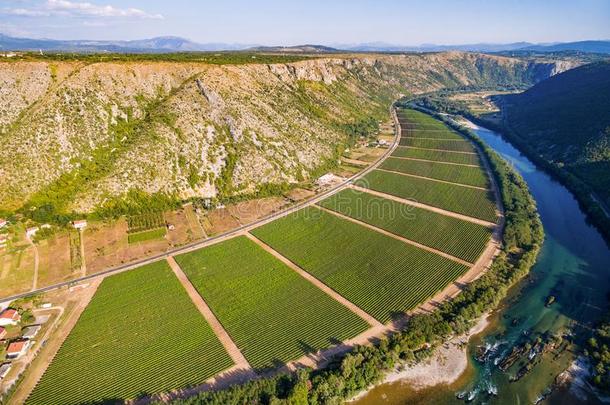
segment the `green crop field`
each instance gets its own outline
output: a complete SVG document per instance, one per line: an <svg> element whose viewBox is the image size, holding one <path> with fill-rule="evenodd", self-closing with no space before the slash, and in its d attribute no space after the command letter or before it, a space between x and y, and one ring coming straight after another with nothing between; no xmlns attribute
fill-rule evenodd
<svg viewBox="0 0 610 405"><path fill-rule="evenodd" d="M449 129L446 125L440 121L424 113L420 112L416 110L408 109L402 109L397 111L397 115L401 124L403 123L408 124L409 127L417 128L438 129Z"/></svg>
<svg viewBox="0 0 610 405"><path fill-rule="evenodd" d="M493 222L496 221L495 205L493 201L492 191L475 189L462 186L406 176L399 174L374 170L355 182L356 185L392 195L473 217Z"/></svg>
<svg viewBox="0 0 610 405"><path fill-rule="evenodd" d="M145 393L156 393L200 383L232 365L232 361L165 261L161 261L109 277L105 279L27 401L28 404L53 404L114 403L123 399L131 399Z"/></svg>
<svg viewBox="0 0 610 405"><path fill-rule="evenodd" d="M418 248L313 207L309 207L255 229L252 233L286 257L322 281L343 296L382 322L387 322L397 315L414 308L464 273L467 267L438 255Z"/></svg>
<svg viewBox="0 0 610 405"><path fill-rule="evenodd" d="M478 258L485 248L491 236L490 228L408 205L351 189L346 189L322 201L319 205L386 230L395 234L439 250L472 263Z"/></svg>
<svg viewBox="0 0 610 405"><path fill-rule="evenodd" d="M432 178L452 182L486 188L489 186L488 182L488 178L484 171L479 167L459 166L440 163L401 159L389 157L381 164L380 168L388 170Z"/></svg>
<svg viewBox="0 0 610 405"><path fill-rule="evenodd" d="M254 368L270 368L298 358L305 354L353 337L369 328L368 323L313 285L248 238L242 236L193 252L177 256L176 260L213 311L249 362Z"/></svg>
<svg viewBox="0 0 610 405"><path fill-rule="evenodd" d="M405 126L401 133L402 138L434 138L443 139L464 140L461 136L454 132L448 129L430 129L412 128L408 126Z"/></svg>
<svg viewBox="0 0 610 405"><path fill-rule="evenodd" d="M166 232L165 227L134 233L128 233L128 243L132 244L145 241L157 239L161 239L165 236Z"/></svg>
<svg viewBox="0 0 610 405"><path fill-rule="evenodd" d="M424 149L417 149L406 147L397 147L391 156L404 157L427 160L452 163L474 165L479 165L479 160L478 155L459 153L448 151L439 151Z"/></svg>
<svg viewBox="0 0 610 405"><path fill-rule="evenodd" d="M471 143L463 139L459 140L445 139L429 139L405 137L402 137L399 144L402 146L408 146L429 149L446 150L460 152L466 152L475 153L475 150Z"/></svg>

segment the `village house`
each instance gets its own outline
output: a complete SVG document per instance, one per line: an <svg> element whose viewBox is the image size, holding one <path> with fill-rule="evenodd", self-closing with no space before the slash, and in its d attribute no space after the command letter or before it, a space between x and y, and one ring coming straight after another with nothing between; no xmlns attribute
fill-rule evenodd
<svg viewBox="0 0 610 405"><path fill-rule="evenodd" d="M5 337L7 333L5 328L1 326L0 327L0 340L1 340Z"/></svg>
<svg viewBox="0 0 610 405"><path fill-rule="evenodd" d="M12 325L16 325L20 320L21 319L20 315L16 310L11 308L6 309L0 313L0 326Z"/></svg>
<svg viewBox="0 0 610 405"><path fill-rule="evenodd" d="M0 248L6 247L6 246L8 242L8 235L2 234L0 234Z"/></svg>
<svg viewBox="0 0 610 405"><path fill-rule="evenodd" d="M84 229L87 225L87 221L85 220L76 220L72 222L72 224L74 228L79 230Z"/></svg>
<svg viewBox="0 0 610 405"><path fill-rule="evenodd" d="M0 228L1 228L5 227L8 223L6 219L0 218Z"/></svg>
<svg viewBox="0 0 610 405"><path fill-rule="evenodd" d="M12 367L11 363L2 363L4 364L0 364L0 380L4 379Z"/></svg>
<svg viewBox="0 0 610 405"><path fill-rule="evenodd" d="M7 349L6 354L7 359L17 359L26 353L30 346L32 342L31 340L21 340L15 341L10 343Z"/></svg>
<svg viewBox="0 0 610 405"><path fill-rule="evenodd" d="M25 327L22 332L22 337L25 339L33 339L37 334L41 328L41 325L30 325L32 326Z"/></svg>

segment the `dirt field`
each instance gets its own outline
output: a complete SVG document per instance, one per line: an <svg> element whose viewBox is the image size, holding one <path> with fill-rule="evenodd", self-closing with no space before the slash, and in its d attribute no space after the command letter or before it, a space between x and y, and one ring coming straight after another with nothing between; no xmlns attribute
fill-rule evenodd
<svg viewBox="0 0 610 405"><path fill-rule="evenodd" d="M29 246L20 245L7 251L0 253L0 288L3 296L8 296L14 294L26 292L30 290L32 285L32 280L34 273L34 258L33 249Z"/></svg>
<svg viewBox="0 0 610 405"><path fill-rule="evenodd" d="M268 197L266 198L256 199L228 205L224 208L216 209L210 211L206 214L205 231L209 236L220 234L253 222L280 209L289 203L288 199L280 197ZM296 194L297 198L308 193L314 193L307 190L305 190Z"/></svg>
<svg viewBox="0 0 610 405"><path fill-rule="evenodd" d="M78 276L81 268L72 270L70 255L70 242L68 232L63 232L57 234L50 238L42 241L38 243L39 256L40 258L38 281L38 286L44 286L62 282Z"/></svg>
<svg viewBox="0 0 610 405"><path fill-rule="evenodd" d="M286 198L294 202L298 202L311 197L316 194L315 193L314 191L302 188L295 188L286 193Z"/></svg>

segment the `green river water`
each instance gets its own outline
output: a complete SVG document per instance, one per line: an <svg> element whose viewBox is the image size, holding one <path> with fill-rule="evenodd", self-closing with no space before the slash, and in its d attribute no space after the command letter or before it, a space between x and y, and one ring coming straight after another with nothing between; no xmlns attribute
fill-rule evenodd
<svg viewBox="0 0 610 405"><path fill-rule="evenodd" d="M484 332L472 338L468 347L469 362L467 371L452 386L438 386L415 391L407 383L397 382L378 386L353 404L372 404L527 404L544 403L563 404L600 402L593 396L575 395L572 390L561 388L550 390L557 376L575 360L574 345L565 350L542 354L531 353L532 358L540 360L530 372L516 382L509 381L517 373L514 367L502 372L498 365L515 346L548 333L566 333L569 329L590 328L607 307L606 296L610 288L610 250L596 229L589 225L572 194L564 187L534 165L516 149L494 132L481 128L475 131L486 143L514 166L525 179L536 202L544 226L546 237L537 262L528 278L515 288L490 318L490 323ZM544 302L551 295L556 296L556 302L547 307ZM475 354L485 348L485 357L477 359Z"/></svg>

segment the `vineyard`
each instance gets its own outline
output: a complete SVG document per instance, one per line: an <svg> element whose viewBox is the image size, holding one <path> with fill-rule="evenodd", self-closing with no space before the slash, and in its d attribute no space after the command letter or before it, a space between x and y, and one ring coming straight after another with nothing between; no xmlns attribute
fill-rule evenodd
<svg viewBox="0 0 610 405"><path fill-rule="evenodd" d="M469 188L457 185L406 176L399 174L375 170L355 182L356 185L403 198L484 220L495 222L496 218L496 209L491 191Z"/></svg>
<svg viewBox="0 0 610 405"><path fill-rule="evenodd" d="M441 163L419 161L413 160L399 159L390 157L385 160L380 167L383 169L421 176L462 184L486 188L489 186L488 182L488 178L484 171L479 167L449 165Z"/></svg>
<svg viewBox="0 0 610 405"><path fill-rule="evenodd" d="M165 262L161 261L109 277L105 279L27 401L28 404L52 404L112 403L134 398L143 394L161 392L200 383L232 365L232 361Z"/></svg>
<svg viewBox="0 0 610 405"><path fill-rule="evenodd" d="M441 151L426 149L419 149L404 147L397 147L391 156L410 158L452 163L471 165L479 165L479 160L478 155L459 153L448 151Z"/></svg>
<svg viewBox="0 0 610 405"><path fill-rule="evenodd" d="M425 138L446 139L450 139L459 140L463 139L462 137L448 129L431 129L409 128L401 130L401 134L403 138L409 137L412 138Z"/></svg>
<svg viewBox="0 0 610 405"><path fill-rule="evenodd" d="M452 255L472 263L478 258L485 248L491 236L491 229L483 226L415 207L350 189L346 189L321 202L321 206L333 210L414 241Z"/></svg>
<svg viewBox="0 0 610 405"><path fill-rule="evenodd" d="M127 217L128 229L128 233L133 233L145 231L157 228L165 227L165 220L162 212L151 212L143 214L130 216Z"/></svg>
<svg viewBox="0 0 610 405"><path fill-rule="evenodd" d="M396 316L416 307L420 303L442 289L466 271L467 267L440 256L418 248L313 207L309 207L255 229L252 233L286 257L322 281L343 296L382 322L388 322Z"/></svg>
<svg viewBox="0 0 610 405"><path fill-rule="evenodd" d="M463 139L458 140L448 139L432 139L422 138L402 137L400 141L400 145L426 149L446 150L460 152L465 152L474 153L475 151L473 146L467 141Z"/></svg>
<svg viewBox="0 0 610 405"><path fill-rule="evenodd" d="M177 261L252 366L257 369L276 367L286 362L355 336L370 327L366 322L313 285L246 237L241 236L203 249L175 257Z"/></svg>
<svg viewBox="0 0 610 405"><path fill-rule="evenodd" d="M408 109L401 109L397 111L397 115L401 125L401 127L406 128L433 129L446 130L450 130L445 124L438 120L428 115L423 113L416 110Z"/></svg>

